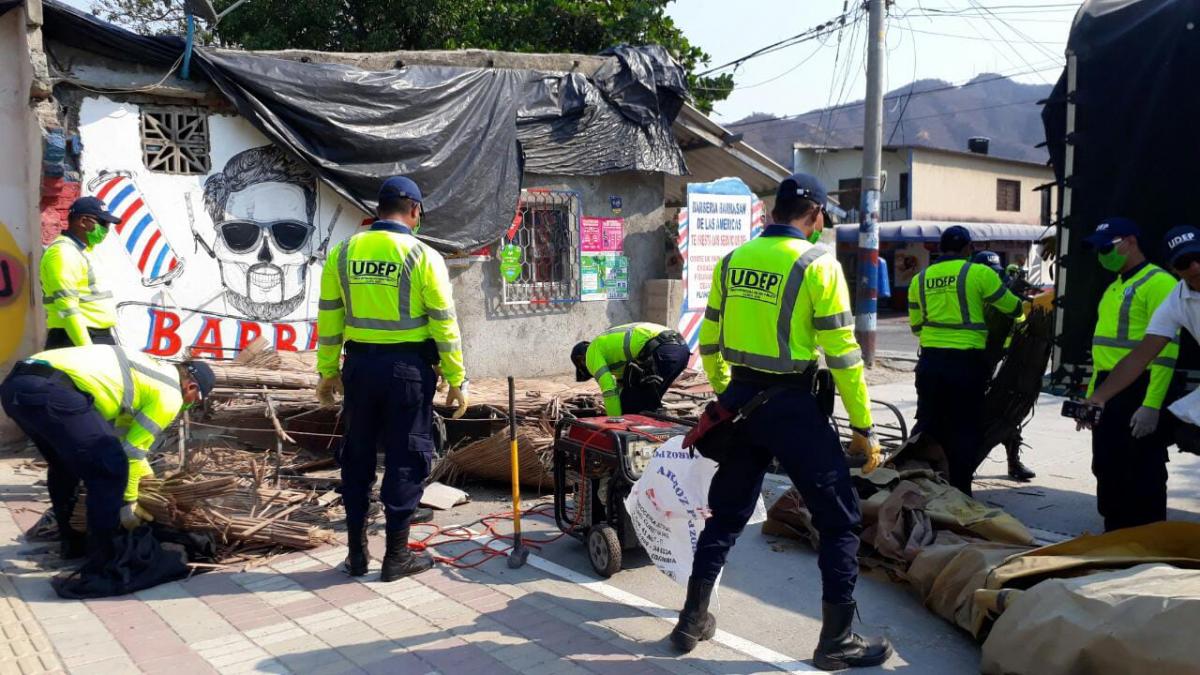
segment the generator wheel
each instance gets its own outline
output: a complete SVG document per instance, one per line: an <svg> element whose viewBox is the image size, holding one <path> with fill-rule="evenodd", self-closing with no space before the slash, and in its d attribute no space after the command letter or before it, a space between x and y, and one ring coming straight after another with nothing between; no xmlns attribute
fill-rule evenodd
<svg viewBox="0 0 1200 675"><path fill-rule="evenodd" d="M601 524L590 529L587 539L587 549L589 559L595 571L603 578L609 578L622 568L622 549L618 535L614 528L606 524Z"/></svg>

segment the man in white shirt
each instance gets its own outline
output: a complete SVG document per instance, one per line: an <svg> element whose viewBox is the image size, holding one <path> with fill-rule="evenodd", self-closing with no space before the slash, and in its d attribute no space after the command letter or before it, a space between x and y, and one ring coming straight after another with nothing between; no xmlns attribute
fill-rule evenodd
<svg viewBox="0 0 1200 675"><path fill-rule="evenodd" d="M1086 402L1102 407L1115 396L1135 382L1146 370L1163 349L1184 329L1200 341L1200 229L1186 224L1171 229L1166 236L1170 268L1182 278L1175 290L1163 301L1154 314L1140 343L1114 367L1106 379Z"/></svg>

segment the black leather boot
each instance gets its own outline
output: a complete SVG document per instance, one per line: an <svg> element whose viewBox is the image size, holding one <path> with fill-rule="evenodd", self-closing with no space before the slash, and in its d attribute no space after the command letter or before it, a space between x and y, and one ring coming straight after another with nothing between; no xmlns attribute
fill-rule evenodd
<svg viewBox="0 0 1200 675"><path fill-rule="evenodd" d="M402 529L387 532L385 556L382 563L381 581L388 582L426 571L434 566L432 558L426 553L415 554L408 548L409 528L406 524Z"/></svg>
<svg viewBox="0 0 1200 675"><path fill-rule="evenodd" d="M1027 482L1036 477L1036 473L1023 464L1020 460L1020 444L1010 444L1006 449L1008 464L1008 476L1015 481L1022 482Z"/></svg>
<svg viewBox="0 0 1200 675"><path fill-rule="evenodd" d="M370 559L368 549L366 523L364 522L347 523L348 539L348 546L349 550L347 559L344 565L344 570L349 575L355 577L363 576L367 573Z"/></svg>
<svg viewBox="0 0 1200 675"><path fill-rule="evenodd" d="M714 583L694 578L689 578L685 603L681 611L677 625L670 634L670 639L675 648L684 653L692 651L700 641L711 639L716 631L716 619L708 610Z"/></svg>
<svg viewBox="0 0 1200 675"><path fill-rule="evenodd" d="M425 523L433 521L434 515L433 510L429 508L418 507L413 512L409 520L410 523Z"/></svg>
<svg viewBox="0 0 1200 675"><path fill-rule="evenodd" d="M851 631L852 624L856 609L856 603L837 604L822 602L823 623L818 645L814 652L813 663L819 669L828 671L859 667L868 667L880 665L892 655L893 651L890 641L885 638L867 638Z"/></svg>

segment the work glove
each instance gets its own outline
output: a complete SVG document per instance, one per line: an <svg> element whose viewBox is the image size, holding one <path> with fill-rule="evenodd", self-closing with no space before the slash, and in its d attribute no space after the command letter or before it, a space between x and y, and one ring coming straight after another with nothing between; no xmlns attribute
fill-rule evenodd
<svg viewBox="0 0 1200 675"><path fill-rule="evenodd" d="M863 429L854 428L849 449L849 454L865 457L865 461L861 469L863 474L869 474L877 468L881 461L881 446L874 432L873 428Z"/></svg>
<svg viewBox="0 0 1200 675"><path fill-rule="evenodd" d="M151 522L154 520L153 515L143 508L136 502L129 502L124 504L120 511L120 522L123 528L127 530L133 530L140 526L145 522Z"/></svg>
<svg viewBox="0 0 1200 675"><path fill-rule="evenodd" d="M316 388L316 395L321 406L323 407L336 405L335 394L340 395L344 395L344 387L340 373L330 376L322 376Z"/></svg>
<svg viewBox="0 0 1200 675"><path fill-rule="evenodd" d="M1131 419L1130 424L1131 434L1133 438L1142 438L1150 435L1156 430L1159 420L1159 411L1145 406L1141 406L1134 414Z"/></svg>
<svg viewBox="0 0 1200 675"><path fill-rule="evenodd" d="M447 394L445 406L456 406L456 410L452 415L452 419L459 419L464 415L469 405L468 388L468 383L465 379L459 386L450 385Z"/></svg>
<svg viewBox="0 0 1200 675"><path fill-rule="evenodd" d="M1054 302L1056 295L1053 290L1049 290L1036 295L1031 301L1034 308L1040 311L1048 313L1052 312L1054 308Z"/></svg>

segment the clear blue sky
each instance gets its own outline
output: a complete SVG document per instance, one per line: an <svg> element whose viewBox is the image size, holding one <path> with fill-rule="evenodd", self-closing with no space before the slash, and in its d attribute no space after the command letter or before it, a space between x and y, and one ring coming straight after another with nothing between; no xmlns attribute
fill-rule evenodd
<svg viewBox="0 0 1200 675"><path fill-rule="evenodd" d="M1014 79L1024 82L1054 82L1059 74L1069 28L1078 4L1059 0L895 0L886 23L887 59L885 91L896 88L918 78L935 78L958 83L982 73L1019 74ZM753 59L733 70L737 88L730 98L716 105L717 120L728 124L754 112L794 114L844 101L860 100L864 95L866 17L862 16L842 30L840 54L837 32ZM711 66L723 65L763 47L804 32L841 14L844 0L676 0L667 11L692 42L713 56ZM846 5L854 15L861 0L850 0Z"/></svg>

